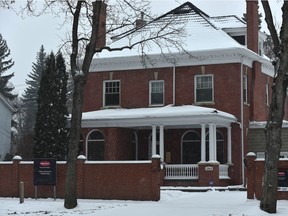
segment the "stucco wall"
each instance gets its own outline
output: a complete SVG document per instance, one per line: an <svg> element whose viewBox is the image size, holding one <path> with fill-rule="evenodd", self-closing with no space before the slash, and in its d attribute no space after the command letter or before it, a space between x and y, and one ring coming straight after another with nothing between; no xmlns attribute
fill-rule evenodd
<svg viewBox="0 0 288 216"><path fill-rule="evenodd" d="M0 99L0 160L2 160L4 159L6 154L10 152L11 134L11 118L12 114L11 109L9 109L7 105Z"/></svg>

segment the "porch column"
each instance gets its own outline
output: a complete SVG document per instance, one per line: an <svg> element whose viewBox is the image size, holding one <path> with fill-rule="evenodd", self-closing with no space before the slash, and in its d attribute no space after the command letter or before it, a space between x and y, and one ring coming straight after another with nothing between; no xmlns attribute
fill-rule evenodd
<svg viewBox="0 0 288 216"><path fill-rule="evenodd" d="M231 126L227 127L227 162L228 164L232 164L232 151L231 136Z"/></svg>
<svg viewBox="0 0 288 216"><path fill-rule="evenodd" d="M215 147L214 132L215 128L213 123L210 123L209 126L209 161L215 161Z"/></svg>
<svg viewBox="0 0 288 216"><path fill-rule="evenodd" d="M156 154L156 125L152 125L152 156Z"/></svg>
<svg viewBox="0 0 288 216"><path fill-rule="evenodd" d="M159 143L159 153L162 161L164 161L164 127L165 126L161 125L158 127L160 128L160 132L159 137L160 135L159 140L160 138Z"/></svg>
<svg viewBox="0 0 288 216"><path fill-rule="evenodd" d="M213 128L214 126L213 131L213 146L214 146L213 150L214 152L213 151L214 156L214 160L217 161L217 132L216 134L217 130L216 124L213 124Z"/></svg>
<svg viewBox="0 0 288 216"><path fill-rule="evenodd" d="M201 160L202 162L206 161L206 142L205 133L206 131L205 132L206 127L205 129L205 124L201 124Z"/></svg>

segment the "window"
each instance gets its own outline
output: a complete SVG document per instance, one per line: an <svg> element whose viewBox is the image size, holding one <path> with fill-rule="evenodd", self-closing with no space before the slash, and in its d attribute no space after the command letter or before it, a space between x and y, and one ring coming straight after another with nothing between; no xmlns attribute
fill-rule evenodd
<svg viewBox="0 0 288 216"><path fill-rule="evenodd" d="M245 36L241 35L237 36L232 36L232 38L242 45L246 45L246 44L245 40L246 42Z"/></svg>
<svg viewBox="0 0 288 216"><path fill-rule="evenodd" d="M163 80L161 81L150 81L150 105L164 105L164 82Z"/></svg>
<svg viewBox="0 0 288 216"><path fill-rule="evenodd" d="M198 75L196 76L195 77L195 87L196 85L195 92L196 90L195 96L196 96L195 100L196 104L198 102L212 102L214 101L213 90L213 75Z"/></svg>
<svg viewBox="0 0 288 216"><path fill-rule="evenodd" d="M247 75L244 75L243 78L243 102L247 104L248 104L248 93L247 84L248 80Z"/></svg>
<svg viewBox="0 0 288 216"><path fill-rule="evenodd" d="M96 131L91 132L88 137L87 144L88 148L87 149L87 156L88 160L93 160L100 161L104 160L105 144L105 140L103 135L101 131L96 130Z"/></svg>
<svg viewBox="0 0 288 216"><path fill-rule="evenodd" d="M182 164L197 164L201 159L201 140L199 134L194 131L188 131L183 135L182 140Z"/></svg>
<svg viewBox="0 0 288 216"><path fill-rule="evenodd" d="M136 131L133 131L132 136L132 149L131 147L132 151L132 159L137 160L138 160L138 136Z"/></svg>
<svg viewBox="0 0 288 216"><path fill-rule="evenodd" d="M269 102L270 104L269 99L269 84L266 84L266 90L265 88L266 98L266 105L269 106Z"/></svg>
<svg viewBox="0 0 288 216"><path fill-rule="evenodd" d="M120 81L104 81L104 106L119 106L120 104Z"/></svg>

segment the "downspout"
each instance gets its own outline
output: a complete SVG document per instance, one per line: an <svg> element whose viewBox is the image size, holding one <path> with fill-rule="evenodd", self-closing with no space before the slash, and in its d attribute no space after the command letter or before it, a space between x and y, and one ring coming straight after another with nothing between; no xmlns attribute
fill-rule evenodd
<svg viewBox="0 0 288 216"><path fill-rule="evenodd" d="M243 92L243 56L241 56L241 60L240 77L240 81L241 85L240 90L241 88L240 96L240 100L241 106L240 104L241 109L240 113L241 117L241 121L239 127L240 125L241 133L241 162L244 157L244 133L243 129L244 117L244 109ZM245 172L243 163L241 163L242 172L242 183L244 186L245 180Z"/></svg>
<svg viewBox="0 0 288 216"><path fill-rule="evenodd" d="M172 80L173 84L172 82L173 88L173 94L172 92L173 96L173 105L174 107L175 103L176 98L175 100L176 96L176 71L175 73L176 69L175 62L173 65L173 82Z"/></svg>

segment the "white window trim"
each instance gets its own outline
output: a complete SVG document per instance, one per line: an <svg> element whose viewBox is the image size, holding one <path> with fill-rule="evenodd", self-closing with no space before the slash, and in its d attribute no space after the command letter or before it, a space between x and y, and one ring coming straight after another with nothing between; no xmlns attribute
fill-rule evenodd
<svg viewBox="0 0 288 216"><path fill-rule="evenodd" d="M120 107L121 101L121 81L119 80L104 80L103 83L102 94L103 92L102 96L103 100L102 99L103 105L102 103L103 107ZM111 106L106 106L105 96L106 90L106 83L108 83L109 82L119 82L119 105Z"/></svg>
<svg viewBox="0 0 288 216"><path fill-rule="evenodd" d="M248 76L247 75L243 75L243 103L246 104L248 104ZM245 96L244 93L244 88L246 90L245 92ZM246 97L246 100L244 100L245 99Z"/></svg>
<svg viewBox="0 0 288 216"><path fill-rule="evenodd" d="M195 75L194 80L194 103L197 104L210 104L215 102L214 99L214 74L205 74L203 75ZM206 101L198 102L197 99L197 77L204 77L206 76L211 76L212 78L212 100L210 101Z"/></svg>
<svg viewBox="0 0 288 216"><path fill-rule="evenodd" d="M270 103L269 98L269 85L270 84L266 83L265 88L265 92L266 96L265 94L266 98L266 104L268 107Z"/></svg>
<svg viewBox="0 0 288 216"><path fill-rule="evenodd" d="M150 80L149 83L149 106L163 106L165 103L165 81L163 80ZM152 83L156 83L154 82L162 82L163 84L163 103L161 104L151 104L151 100L152 100L151 96L152 90Z"/></svg>

